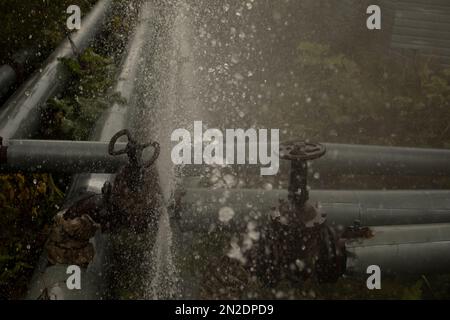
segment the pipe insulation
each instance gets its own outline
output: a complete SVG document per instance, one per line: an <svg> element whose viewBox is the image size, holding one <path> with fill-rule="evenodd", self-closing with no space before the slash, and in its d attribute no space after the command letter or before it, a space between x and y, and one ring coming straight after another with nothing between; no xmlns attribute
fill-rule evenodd
<svg viewBox="0 0 450 320"><path fill-rule="evenodd" d="M323 143L328 152L321 158L310 162L309 169L310 173L319 173L323 175L329 174L334 175L377 175L400 176L446 176L450 175L450 150L442 149L413 148L342 144ZM184 176L197 176L206 175L210 167L203 165L185 165L180 167ZM238 166L244 168L246 174L260 175L260 165L247 165L243 166ZM247 160L249 155L250 144L247 145L235 144L235 155L239 152L245 152ZM290 162L285 160L280 160L280 167L279 172L286 173L290 171ZM267 150L272 150L270 144L261 143L255 148L250 149L257 150L257 148L268 148Z"/></svg>
<svg viewBox="0 0 450 320"><path fill-rule="evenodd" d="M437 274L448 273L450 269L450 224L434 224L428 225L388 226L370 228L374 236L368 239L359 239L346 242L347 260L347 274L352 275L357 275L359 274L367 276L367 268L372 265L380 266L381 274L403 275L406 274Z"/></svg>
<svg viewBox="0 0 450 320"><path fill-rule="evenodd" d="M126 155L112 156L108 153L109 143L105 142L81 141L61 141L39 140L9 140L8 145L3 147L6 148L5 158L0 158L0 172L4 173L19 172L45 173L52 172L71 174L82 173L115 173L122 167L128 164L128 158ZM154 152L154 148L146 148L143 153L143 157L144 161L153 157ZM126 143L117 143L114 150L122 150L126 148Z"/></svg>
<svg viewBox="0 0 450 320"><path fill-rule="evenodd" d="M97 300L102 298L106 295L105 288L108 282L105 278L108 273L109 257L109 235L98 232L96 237L92 239L96 252L95 258L88 267L82 270L82 279L87 279L81 290L68 290L64 282L67 277L63 272L68 267L63 265L49 266L44 253L41 264L36 271L27 296L28 299L36 299L38 293L49 287L53 290L53 299L70 299ZM110 109L106 111L98 122L95 131L91 137L92 141L108 142L114 134L120 130L128 127L128 115L133 104L133 94L140 70L144 70L141 57L145 52L145 46L148 33L148 17L152 16L151 8L146 2L141 7L138 23L129 45L127 53L122 65L115 91L127 100L126 104L115 103ZM75 178L67 197L67 204L71 203L76 198L89 192L100 193L105 182L114 180L114 175L108 174L78 174Z"/></svg>
<svg viewBox="0 0 450 320"><path fill-rule="evenodd" d="M15 85L18 82L22 81L27 69L33 62L37 58L36 49L23 49L11 56L11 61L7 64L0 67L0 101L2 101Z"/></svg>
<svg viewBox="0 0 450 320"><path fill-rule="evenodd" d="M346 226L351 226L357 219L364 226L445 223L450 223L450 191L435 190L417 191L361 191L313 190L310 194L311 201L318 204L320 211L326 215L330 224ZM286 190L231 189L227 190L221 189L216 190L188 188L181 199L180 210L177 214L180 226L184 230L208 230L211 226L220 224L219 217L220 210L225 207L231 208L234 215L231 223L236 225L245 227L250 219L268 215L279 203L279 199L287 199L288 194Z"/></svg>
<svg viewBox="0 0 450 320"><path fill-rule="evenodd" d="M0 111L0 135L6 139L19 138L30 138L35 132L39 125L40 119L40 107L51 97L55 95L62 90L69 80L69 75L66 69L60 62L59 59L64 58L71 58L75 56L70 42L67 38L61 44L46 61L41 70L33 74L4 105ZM82 22L82 26L80 30L72 35L72 39L79 52L83 52L99 32L107 15L113 1L111 0L100 0Z"/></svg>
<svg viewBox="0 0 450 320"><path fill-rule="evenodd" d="M57 141L39 140L9 140L6 152L6 158L0 160L0 172L52 172L67 173L72 174L88 172L89 173L114 173L121 167L127 164L128 160L126 155L120 156L110 156L108 152L109 144L104 142ZM127 145L124 143L116 144L116 149L124 149Z"/></svg>
<svg viewBox="0 0 450 320"><path fill-rule="evenodd" d="M4 95L8 93L10 89L15 83L17 79L17 76L15 71L11 66L7 65L2 65L4 66L0 66L0 99L2 99Z"/></svg>

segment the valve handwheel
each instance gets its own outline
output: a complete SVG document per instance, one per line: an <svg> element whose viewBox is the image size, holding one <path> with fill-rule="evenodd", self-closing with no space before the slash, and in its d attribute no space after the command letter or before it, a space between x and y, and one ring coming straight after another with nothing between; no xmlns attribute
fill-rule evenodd
<svg viewBox="0 0 450 320"><path fill-rule="evenodd" d="M125 129L115 134L112 138L110 142L108 151L110 155L115 156L126 154L128 155L130 162L132 166L140 167L141 166L147 168L151 166L156 160L159 156L160 152L160 146L158 142L153 142L142 144L138 143L132 136L129 130ZM142 159L142 151L149 147L153 147L155 149L153 155L150 160L147 161L143 164L141 163ZM125 148L120 150L115 150L115 146L117 142L120 138L126 136L128 140L128 142Z"/></svg>
<svg viewBox="0 0 450 320"><path fill-rule="evenodd" d="M326 152L326 148L321 144L317 143L313 143L302 141L288 141L290 142L281 143L280 148L279 155L281 159L295 161L307 161L317 159L323 156Z"/></svg>

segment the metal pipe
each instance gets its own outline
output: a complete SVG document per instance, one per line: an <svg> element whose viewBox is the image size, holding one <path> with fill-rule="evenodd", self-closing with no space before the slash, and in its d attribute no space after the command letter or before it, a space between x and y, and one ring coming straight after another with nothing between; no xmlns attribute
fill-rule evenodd
<svg viewBox="0 0 450 320"><path fill-rule="evenodd" d="M361 145L339 144L324 143L327 149L327 153L321 158L311 163L310 172L318 172L324 175L329 174L387 175L394 176L445 176L450 175L450 150L442 149L410 148ZM184 176L194 176L205 175L207 166L201 165L190 165L181 167ZM256 175L260 174L259 166L253 165L245 165L246 173ZM289 172L289 161L280 161L280 172ZM236 145L235 148L240 150L242 145Z"/></svg>
<svg viewBox="0 0 450 320"><path fill-rule="evenodd" d="M113 173L128 163L127 156L110 156L108 152L109 143L99 142L52 141L40 140L10 140L6 150L6 159L0 159L0 172L4 173L19 172L54 172L74 174L77 173ZM126 144L122 143L115 147L124 149Z"/></svg>
<svg viewBox="0 0 450 320"><path fill-rule="evenodd" d="M115 103L110 109L106 111L98 122L95 131L91 137L93 141L99 141L108 142L115 133L121 129L128 127L128 114L133 103L133 94L139 73L143 68L142 64L144 62L141 58L145 51L146 38L148 35L148 27L146 19L152 16L152 11L147 2L141 6L138 24L129 45L126 58L125 57L115 90L121 96L129 99L127 104L123 104ZM107 235L101 234L93 240L96 250L96 257L86 270L83 270L84 274L90 274L89 284L85 286L78 292L74 293L64 286L59 286L54 298L59 299L98 299L104 296L104 287L107 282L105 278L108 270L108 256ZM102 187L106 181L110 181L114 179L114 175L108 174L78 174L75 178L67 197L67 203L69 203L74 199L80 195L90 192L100 193ZM37 274L31 286L27 296L30 299L36 299L36 293L48 287L52 283L35 280L46 276L54 282L61 281L57 270L53 272L54 268L45 263L36 272ZM64 269L67 266L56 266ZM103 263L99 264L95 261L100 261Z"/></svg>
<svg viewBox="0 0 450 320"><path fill-rule="evenodd" d="M143 3L137 27L128 48L127 53L122 65L121 71L117 79L115 90L116 94L120 95L127 103L123 104L118 102L114 103L112 107L104 112L97 125L91 137L91 141L109 142L112 137L119 131L127 128L130 121L131 106L134 106L137 99L134 94L136 88L137 80L144 69L145 60L141 59L145 51L147 37L151 37L148 30L148 20L152 15L152 11L148 3ZM87 192L91 192L100 193L105 182L113 180L114 175L102 174L80 174L75 177L68 196L70 198L75 198L80 194Z"/></svg>
<svg viewBox="0 0 450 320"><path fill-rule="evenodd" d="M10 66L8 65L4 65L0 67L0 99L2 99L9 91L16 81L17 79L16 73L14 69Z"/></svg>
<svg viewBox="0 0 450 320"><path fill-rule="evenodd" d="M389 274L416 274L447 273L450 269L450 224L435 224L431 225L418 225L379 227L371 228L373 233L373 237L369 239L362 239L347 241L346 245L347 257L347 273L350 275L367 275L366 271L369 266L375 265L380 267L382 275Z"/></svg>
<svg viewBox="0 0 450 320"><path fill-rule="evenodd" d="M4 146L5 151L3 155L4 159L0 158L0 172L4 173L19 172L47 173L52 172L75 174L78 173L116 173L119 169L128 163L128 159L126 155L112 156L108 153L109 143L103 142L58 141L40 140L10 140L8 146ZM149 148L145 150L144 158L152 158L154 150ZM117 143L115 147L120 150L125 149L127 143Z"/></svg>
<svg viewBox="0 0 450 320"><path fill-rule="evenodd" d="M0 112L0 135L6 139L21 138L30 138L35 132L39 124L39 108L51 97L60 92L69 80L69 75L66 69L59 61L60 58L67 58L74 57L74 53L69 40L67 39L59 46L47 60L42 69L34 74L6 103ZM81 53L98 33L112 3L112 0L100 0L89 14L83 21L81 30L75 33L72 38L75 45Z"/></svg>
<svg viewBox="0 0 450 320"><path fill-rule="evenodd" d="M325 171L331 174L339 174L346 173L350 174L385 175L420 176L443 176L450 175L450 150L438 149L415 148L393 147L376 146L341 144L325 144L327 148L328 152L323 158L313 162L312 167L314 171L320 172Z"/></svg>
<svg viewBox="0 0 450 320"><path fill-rule="evenodd" d="M10 62L0 67L0 102L7 95L16 82L21 81L27 68L27 66L35 60L37 56L35 50L29 49L23 49L13 55Z"/></svg>
<svg viewBox="0 0 450 320"><path fill-rule="evenodd" d="M415 224L444 223L450 222L450 191L431 190L427 191L353 191L315 190L310 193L311 202L317 202L322 213L327 215L328 222L335 225L350 226L357 220L364 226ZM219 212L224 206L233 209L234 217L231 223L237 226L246 226L250 218L257 218L270 213L279 203L279 199L288 199L288 190L273 190L269 191L252 189L213 190L189 188L185 190L185 194L181 199L181 209L179 213L179 223L182 230L208 230L211 226L220 224L219 219Z"/></svg>

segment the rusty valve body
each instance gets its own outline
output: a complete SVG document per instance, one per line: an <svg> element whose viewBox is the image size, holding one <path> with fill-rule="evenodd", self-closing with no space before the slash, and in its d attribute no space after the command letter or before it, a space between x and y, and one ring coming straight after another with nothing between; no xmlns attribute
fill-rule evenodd
<svg viewBox="0 0 450 320"><path fill-rule="evenodd" d="M309 193L307 184L308 166L307 162L318 158L324 155L326 151L324 146L307 142L289 142L280 145L280 159L291 160L288 201L280 200L280 206L274 210L269 222L263 229L261 235L261 240L255 255L252 257L254 270L267 284L274 285L282 280L301 281L310 278L314 278L321 282L330 282L335 281L343 274L342 256L338 240L334 232L327 224L326 218L321 214L318 208L309 201Z"/></svg>
<svg viewBox="0 0 450 320"><path fill-rule="evenodd" d="M128 130L122 130L115 135L110 142L109 151L111 155L118 156L123 154L127 154L129 159L129 164L121 169L117 174L113 185L106 183L103 189L103 193L106 205L111 218L109 224L114 228L125 227L139 233L156 226L159 216L159 212L161 197L156 172L152 166L159 156L160 152L160 145L156 142L141 144L135 141ZM122 150L116 151L114 147L119 138L124 136L128 137L128 143L126 148ZM148 161L143 161L143 151L152 146L154 150L153 156Z"/></svg>
<svg viewBox="0 0 450 320"><path fill-rule="evenodd" d="M77 201L69 208L64 216L67 219L73 219L83 214L91 216L95 221L101 225L103 230L123 228L131 228L133 231L142 232L149 227L151 223L158 219L157 214L158 202L160 198L157 177L152 166L159 156L160 150L160 145L156 142L144 144L140 144L133 138L128 130L122 130L112 137L109 147L109 155L116 156L127 154L130 163L119 170L113 183L106 182L102 189L102 194L93 194L83 197L81 200ZM117 142L121 137L128 137L128 143L125 149L119 150L115 150L115 146ZM149 147L154 147L154 152L151 158L146 161L142 160L144 150Z"/></svg>

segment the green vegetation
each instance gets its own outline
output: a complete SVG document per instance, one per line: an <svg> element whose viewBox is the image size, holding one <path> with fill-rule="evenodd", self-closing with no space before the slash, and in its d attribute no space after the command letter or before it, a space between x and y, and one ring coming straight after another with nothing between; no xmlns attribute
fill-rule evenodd
<svg viewBox="0 0 450 320"><path fill-rule="evenodd" d="M359 33L349 24L338 22L353 32L353 38L344 38L342 29L320 22L321 29L305 35L297 47L298 58L292 61L292 70L298 77L296 85L288 95L296 102L295 107L274 101L279 111L270 110L270 127L284 128L288 119L287 135L321 141L433 147L450 147L450 71L434 68L432 61L418 60L401 61L391 56L384 55L363 41L355 41ZM450 276L437 277L393 278L383 282L383 290L369 293L363 280L342 279L335 285L319 285L305 282L300 289L296 284L282 284L276 289L267 288L250 276L240 263L227 257L232 235L216 231L201 235L196 235L193 246L176 256L183 272L193 275L201 284L200 293L202 298L254 298L256 293L263 298L328 298L339 299L362 298L414 299L429 298L448 298L450 294ZM56 186L51 175L0 175L0 298L20 298L23 294L47 236L47 226L63 199L62 186ZM61 60L72 76L72 82L61 96L51 99L42 111L43 125L39 134L41 138L85 140L100 114L120 97L109 95L117 65L127 39L126 35L132 26L132 19L123 17L122 9L128 2L116 0L117 11L109 22L108 29L98 40L97 45L76 58ZM0 14L2 25L0 32L0 64L7 62L12 54L23 48L37 47L42 62L64 37L65 10L69 4L79 4L84 12L96 1L0 0ZM324 9L322 0L307 0L322 9L319 17L304 11L311 21L339 21L322 17L324 10L336 11L328 0ZM125 298L139 297L137 291L120 293ZM115 244L118 248L131 241L118 239ZM117 255L129 253L131 249L115 251ZM128 255L117 260L127 261ZM310 25L303 30L312 30ZM307 17L301 21L309 23ZM349 51L348 42L353 44Z"/></svg>
<svg viewBox="0 0 450 320"><path fill-rule="evenodd" d="M18 299L26 288L27 282L31 275L48 234L46 227L64 196L55 185L50 175L27 175L17 174L15 175L0 175L0 294L0 299L8 297Z"/></svg>
<svg viewBox="0 0 450 320"><path fill-rule="evenodd" d="M29 48L35 48L40 59L37 60L37 64L44 60L62 40L65 35L65 29L67 16L66 10L69 5L79 5L83 13L88 12L89 8L98 1L94 0L61 0L57 1L45 0L0 0L0 19L2 27L0 31L0 64L5 64L13 54L22 49Z"/></svg>
<svg viewBox="0 0 450 320"><path fill-rule="evenodd" d="M442 68L429 58L395 56L388 51L388 45L380 35L369 34L357 26L365 26L364 20L352 24L351 10L337 2L322 0L304 0L298 19L303 24L301 38L298 44L296 59L291 60L292 86L284 88L283 96L273 98L264 123L258 123L262 127L285 128L282 140L305 139L317 141L423 147L450 148L450 70ZM366 279L342 278L335 284L319 284L309 281L302 283L281 283L275 288L266 287L250 274L240 262L227 257L234 234L216 230L195 236L192 246L181 250L178 262L189 278L197 278L201 298L209 299L264 298L306 299L448 299L450 295L450 275L430 276L419 275L413 276L383 277L382 290L369 291L366 287ZM321 178L322 187L328 188L342 179L345 188L352 184L377 186L381 189L398 188L400 183L404 188L413 188L420 184L416 178L393 179L389 177L372 178L374 177L351 177ZM354 11L361 12L358 6L367 8L363 2L354 1L351 6ZM448 179L434 184L448 188Z"/></svg>
<svg viewBox="0 0 450 320"><path fill-rule="evenodd" d="M54 98L49 101L46 108L43 111L43 116L44 124L41 129L41 134L46 137L52 139L85 140L89 137L89 134L100 114L114 102L108 92L112 85L116 69L112 59L104 57L94 52L93 49L88 49L77 59L64 59L62 61L71 74L72 80L65 93L63 98Z"/></svg>
<svg viewBox="0 0 450 320"><path fill-rule="evenodd" d="M450 116L450 70L433 70L428 61L422 61L400 65L394 60L387 57L370 60L364 59L364 63L332 49L330 45L303 41L298 48L299 58L292 65L302 76L297 86L302 89L294 93L299 109L304 112L292 111L292 116L300 123L307 123L306 135L322 141L337 141L349 143L363 143L389 145L399 145L419 147L448 147L450 142L449 130ZM373 56L368 52L367 57ZM420 132L416 131L419 126Z"/></svg>
<svg viewBox="0 0 450 320"><path fill-rule="evenodd" d="M61 204L64 195L56 185L51 175L45 174L17 174L13 175L0 175L0 299L22 298L48 234L48 225ZM22 76L25 77L37 67L52 52L65 36L66 8L72 4L77 4L82 8L82 12L87 12L97 0L71 1L65 0L56 2L44 0L22 0L18 1L8 0L0 0L0 16L2 23L2 28L0 32L0 64L8 63L12 55L22 49L35 48L37 57L34 65L29 65Z"/></svg>
<svg viewBox="0 0 450 320"><path fill-rule="evenodd" d="M47 227L65 196L55 184L51 175L44 174L36 175L27 175L17 174L0 176L0 227L2 240L0 244L0 297L19 298L24 291L40 254L47 235ZM69 70L72 77L72 81L63 97L51 99L43 112L43 125L39 136L50 139L84 140L88 138L91 129L103 110L107 108L111 102L108 92L114 78L115 68L112 60L96 54L92 49L88 49L80 56L79 60L69 59L61 61ZM64 180L60 186L65 187Z"/></svg>
<svg viewBox="0 0 450 320"><path fill-rule="evenodd" d="M94 46L88 49L76 59L62 59L61 63L66 67L71 76L71 82L60 96L49 100L47 104L42 110L42 118L43 124L37 136L42 139L52 139L83 140L87 139L93 126L102 112L120 98L110 94L120 58L128 39L127 35L133 26L135 12L126 12L128 3L116 0L114 4L112 17L107 21L105 30L98 38ZM70 177L56 177L46 174L33 175L18 174L14 175L0 175L0 299L22 299L47 237L49 223L62 204L65 189L70 181ZM70 4L78 4L85 13L97 0L65 1L29 0L25 1L0 0L0 12L3 28L0 32L0 63L7 61L20 48L37 47L42 58L36 62L42 62L60 42L64 37L66 9Z"/></svg>

